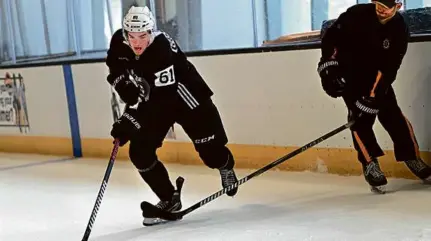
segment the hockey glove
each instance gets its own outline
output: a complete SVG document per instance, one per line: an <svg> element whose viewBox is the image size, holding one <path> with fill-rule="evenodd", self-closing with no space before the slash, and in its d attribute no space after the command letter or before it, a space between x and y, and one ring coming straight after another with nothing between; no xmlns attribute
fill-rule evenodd
<svg viewBox="0 0 431 241"><path fill-rule="evenodd" d="M137 117L137 110L133 109L127 108L119 119L119 120L114 123L111 131L111 135L114 139L118 139L119 141L119 145L122 146L126 144L132 137L138 133L141 128L141 124L138 122Z"/></svg>
<svg viewBox="0 0 431 241"><path fill-rule="evenodd" d="M337 60L331 59L332 60L320 61L318 65L318 73L321 79L321 83L324 90L330 97L336 98L342 96L345 88L345 80L341 75L341 71Z"/></svg>
<svg viewBox="0 0 431 241"><path fill-rule="evenodd" d="M135 105L141 101L147 101L149 97L150 87L148 83L142 78L136 76L132 77L127 74L123 74L115 78L108 76L108 81L113 87L119 95L122 100L127 104L131 106Z"/></svg>
<svg viewBox="0 0 431 241"><path fill-rule="evenodd" d="M359 99L355 102L355 106L359 111L359 113L361 113L364 115L377 115L379 111L378 108L377 104L374 97L366 97L366 96Z"/></svg>
<svg viewBox="0 0 431 241"><path fill-rule="evenodd" d="M349 110L349 121L351 120L355 120L354 124L351 128L351 130L356 130L359 128L364 125L368 126L369 123L373 123L374 121L374 116L377 115L378 111L379 111L375 100L373 97L362 97L356 101L353 108Z"/></svg>
<svg viewBox="0 0 431 241"><path fill-rule="evenodd" d="M137 87L138 85L139 91L140 89L139 96L140 101L148 101L150 93L150 86L147 81L143 78L133 74L132 76L133 76L132 80Z"/></svg>

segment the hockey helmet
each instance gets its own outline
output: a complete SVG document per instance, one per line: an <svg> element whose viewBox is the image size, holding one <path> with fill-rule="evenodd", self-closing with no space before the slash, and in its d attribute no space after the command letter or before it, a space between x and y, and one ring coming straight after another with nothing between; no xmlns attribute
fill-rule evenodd
<svg viewBox="0 0 431 241"><path fill-rule="evenodd" d="M154 30L155 24L154 17L153 15L147 6L143 7L138 7L132 6L126 15L123 20L123 34L126 39L128 39L126 37L128 32L150 32L150 33Z"/></svg>

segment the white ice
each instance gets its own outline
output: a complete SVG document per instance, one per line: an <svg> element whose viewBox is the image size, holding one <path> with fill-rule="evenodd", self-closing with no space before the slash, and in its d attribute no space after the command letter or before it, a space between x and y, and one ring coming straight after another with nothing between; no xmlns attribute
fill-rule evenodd
<svg viewBox="0 0 431 241"><path fill-rule="evenodd" d="M429 187L416 180L389 179L388 189L394 191L384 195L372 194L362 177L342 177L336 175L269 171L243 184L235 198L223 196L184 217L182 221L151 227L143 227L141 213L139 205L142 200L157 202L156 197L143 182L129 161L117 161L115 165L90 237L93 241L184 240L207 241L215 240L238 241L242 240L325 241L347 240L352 241L362 240L369 241L398 241L431 240L431 191ZM54 162L43 162L62 158L47 156L0 154L0 241L77 241L81 240L93 207L108 160L84 159ZM167 165L172 181L179 175L185 178L182 198L184 207L188 207L220 189L219 172L200 166ZM238 177L243 177L254 170L237 170Z"/></svg>

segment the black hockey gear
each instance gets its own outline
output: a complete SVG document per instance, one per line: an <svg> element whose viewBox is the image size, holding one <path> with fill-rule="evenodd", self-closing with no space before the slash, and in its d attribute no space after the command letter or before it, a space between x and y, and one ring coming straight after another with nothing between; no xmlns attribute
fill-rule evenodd
<svg viewBox="0 0 431 241"><path fill-rule="evenodd" d="M378 107L374 98L372 97L362 97L355 102L355 105L361 113L373 115L376 115L379 111Z"/></svg>
<svg viewBox="0 0 431 241"><path fill-rule="evenodd" d="M140 95L140 89L130 78L128 74L122 74L114 78L110 78L113 76L111 75L108 76L108 81L116 91L124 102L129 105L132 106L138 103Z"/></svg>
<svg viewBox="0 0 431 241"><path fill-rule="evenodd" d="M365 123L368 123L370 120L370 118L375 118L374 116L379 112L375 99L372 97L362 97L360 98L354 102L354 106L349 109L349 119L352 120L356 120L355 124L352 126L351 130L356 130Z"/></svg>
<svg viewBox="0 0 431 241"><path fill-rule="evenodd" d="M118 139L120 143L118 144L121 146L125 145L132 137L134 135L141 129L141 124L138 122L137 117L137 112L135 109L127 108L126 109L123 114L119 119L119 120L114 123L111 131L111 135L114 139Z"/></svg>
<svg viewBox="0 0 431 241"><path fill-rule="evenodd" d="M150 86L148 82L143 78L136 75L132 73L132 78L129 79L138 87L140 91L139 94L139 98L138 102L143 101L148 101L150 96Z"/></svg>
<svg viewBox="0 0 431 241"><path fill-rule="evenodd" d="M420 159L416 160L408 160L404 161L406 165L414 175L423 180L428 179L430 179L431 173L431 169L425 162Z"/></svg>
<svg viewBox="0 0 431 241"><path fill-rule="evenodd" d="M371 191L382 194L386 192L385 188L383 187L387 184L387 180L384 174L380 168L379 164L377 160L378 159L373 159L372 161L365 164L363 164L363 168L364 176L369 185L370 185Z"/></svg>
<svg viewBox="0 0 431 241"><path fill-rule="evenodd" d="M223 188L229 187L235 184L238 180L235 173L233 169L220 169L219 172L220 172L222 184ZM228 189L226 192L227 195L232 197L233 196L237 193L238 188L236 187Z"/></svg>
<svg viewBox="0 0 431 241"><path fill-rule="evenodd" d="M178 177L176 181L176 184L177 188L173 193L171 200L163 201L164 200L158 201L160 202L154 206L159 209L167 212L180 211L182 207L181 198L181 190L184 182L184 178L182 177ZM157 217L146 217L143 214L144 218L143 225L146 226L150 226L166 222L167 221ZM145 204L144 206L141 202L141 209L144 213Z"/></svg>
<svg viewBox="0 0 431 241"><path fill-rule="evenodd" d="M318 65L318 73L321 79L321 83L324 90L330 97L336 98L342 96L345 89L345 81L341 74L340 67L338 61L334 59L331 59L327 61L320 61Z"/></svg>

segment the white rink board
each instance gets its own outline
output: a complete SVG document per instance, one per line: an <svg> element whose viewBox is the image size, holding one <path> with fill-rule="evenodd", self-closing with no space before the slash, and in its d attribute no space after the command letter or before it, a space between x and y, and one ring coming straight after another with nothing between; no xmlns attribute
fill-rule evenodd
<svg viewBox="0 0 431 241"><path fill-rule="evenodd" d="M282 146L300 146L345 123L347 114L344 103L341 99L333 99L326 95L322 89L316 70L320 49L305 50L195 57L189 58L196 66L215 93L214 100L218 106L231 143L240 144L260 144ZM408 51L394 86L400 106L413 125L422 151L431 150L431 129L427 123L431 123L431 114L426 110L430 108L431 98L428 93L431 89L431 43L410 43ZM109 133L112 122L112 111L109 106L110 100L105 100L109 91L104 63L73 66L79 115L81 123L81 137L109 138ZM317 146L337 148L352 147L350 134L347 130ZM378 139L384 149L393 150L392 141L377 121L375 127ZM180 127L176 126L177 141L190 141ZM102 118L94 118L96 112Z"/></svg>
<svg viewBox="0 0 431 241"><path fill-rule="evenodd" d="M70 137L70 132L69 117L64 77L63 73L62 66L49 66L45 67L22 68L12 69L0 69L0 78L5 78L6 73L17 76L22 75L21 83L17 78L14 85L14 89L18 89L18 92L14 92L12 97L18 105L15 105L14 110L15 114L19 112L21 122L13 121L16 125L8 126L4 126L0 127L0 135L19 135L23 134L33 136L64 137ZM13 82L13 80L8 80L8 82ZM29 128L24 127L28 124ZM5 82L1 81L2 85Z"/></svg>
<svg viewBox="0 0 431 241"><path fill-rule="evenodd" d="M113 122L110 99L110 87L106 79L108 72L105 63L94 63L92 64L80 64L72 65L72 70L74 82L76 99L81 136L82 138L110 138L110 132Z"/></svg>
<svg viewBox="0 0 431 241"><path fill-rule="evenodd" d="M196 66L215 93L214 100L218 106L231 143L236 144L259 144L281 146L300 146L345 123L347 112L341 99L333 99L327 96L322 89L316 69L320 53L319 49L194 57L189 58ZM25 94L31 131L26 134L59 137L70 137L69 118L62 66L41 67L0 70L0 78L8 72L22 75L25 83ZM409 48L394 86L401 108L413 124L421 151L431 151L431 116L429 112L431 100L429 93L431 89L431 42L409 43ZM106 80L108 70L104 62L103 63L73 64L72 67L81 138L95 138L110 139L110 132L113 121L110 87ZM350 133L345 131L318 146L337 148L352 147ZM380 143L385 150L392 150L392 141L377 121L375 128ZM20 135L19 128L0 127L0 135ZM175 133L178 141L190 141L180 127L176 126Z"/></svg>

